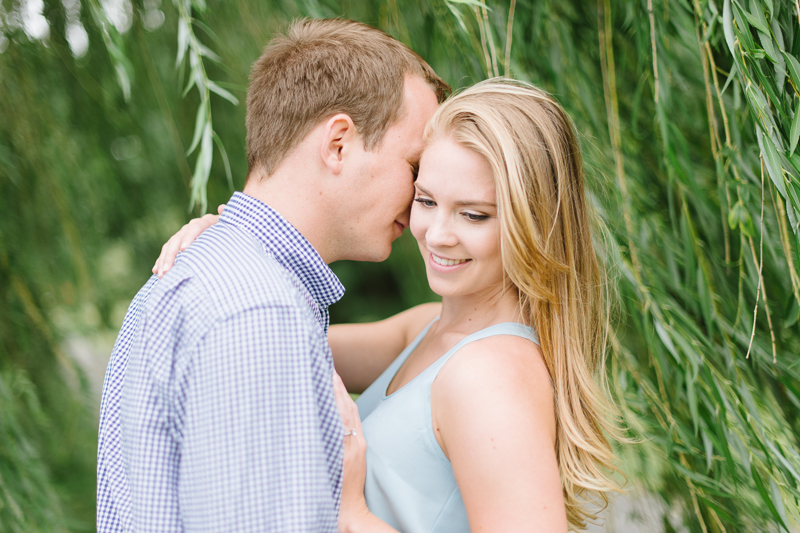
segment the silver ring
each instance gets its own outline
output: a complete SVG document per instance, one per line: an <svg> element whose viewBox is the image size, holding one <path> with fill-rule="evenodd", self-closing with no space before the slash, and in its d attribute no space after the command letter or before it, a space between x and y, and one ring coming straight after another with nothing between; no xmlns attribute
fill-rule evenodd
<svg viewBox="0 0 800 533"><path fill-rule="evenodd" d="M345 436L357 436L357 432L355 428L354 428L349 431L345 433Z"/></svg>

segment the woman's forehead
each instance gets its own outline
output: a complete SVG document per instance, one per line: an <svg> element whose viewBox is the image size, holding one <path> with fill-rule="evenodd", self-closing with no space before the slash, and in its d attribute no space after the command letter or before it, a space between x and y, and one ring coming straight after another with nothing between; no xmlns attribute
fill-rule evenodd
<svg viewBox="0 0 800 533"><path fill-rule="evenodd" d="M424 174L421 172L415 183L415 188L421 193L436 198L440 201L446 200L450 203L457 205L485 206L492 207L496 205L496 194L493 178L482 173L468 173L454 174L433 172Z"/></svg>

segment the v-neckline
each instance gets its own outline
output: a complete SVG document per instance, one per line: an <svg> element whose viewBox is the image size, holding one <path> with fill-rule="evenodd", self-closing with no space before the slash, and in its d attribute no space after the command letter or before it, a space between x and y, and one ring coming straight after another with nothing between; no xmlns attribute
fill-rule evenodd
<svg viewBox="0 0 800 533"><path fill-rule="evenodd" d="M434 324L441 318L437 316L433 321L431 321L417 337L414 342L413 346L406 356L397 368L386 386L382 391L382 400L385 400L393 396L410 385L435 364L435 361L407 383L390 394L387 393L397 375L402 368L427 335Z"/></svg>

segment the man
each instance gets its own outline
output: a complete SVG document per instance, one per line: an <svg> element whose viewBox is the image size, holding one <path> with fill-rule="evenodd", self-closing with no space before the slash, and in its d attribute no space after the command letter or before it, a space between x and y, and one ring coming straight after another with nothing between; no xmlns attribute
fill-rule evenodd
<svg viewBox="0 0 800 533"><path fill-rule="evenodd" d="M421 150L424 126L449 88L421 58L385 34L368 26L345 20L307 20L294 23L285 35L272 40L253 67L247 101L247 144L249 171L244 191L233 195L219 222L192 245L160 281L155 276L139 291L125 318L107 370L101 410L98 462L98 531L237 531L336 532L341 479L343 430L332 391L333 364L327 342L328 308L345 291L327 264L342 259L380 261L388 257L392 242L407 225L414 176Z"/></svg>

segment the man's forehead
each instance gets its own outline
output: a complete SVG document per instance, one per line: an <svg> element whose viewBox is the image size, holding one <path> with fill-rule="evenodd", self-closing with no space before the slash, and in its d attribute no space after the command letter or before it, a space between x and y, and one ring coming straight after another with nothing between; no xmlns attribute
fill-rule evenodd
<svg viewBox="0 0 800 533"><path fill-rule="evenodd" d="M418 76L406 76L405 81L403 118L412 120L416 119L421 122L423 127L435 112L438 107L439 103L433 88L427 81Z"/></svg>
<svg viewBox="0 0 800 533"><path fill-rule="evenodd" d="M386 140L395 145L391 147L411 164L418 164L424 145L423 137L426 124L438 107L438 101L433 89L427 81L417 76L407 75L405 81L405 90L402 114L395 124L387 133Z"/></svg>
<svg viewBox="0 0 800 533"><path fill-rule="evenodd" d="M418 164L421 158L422 154L424 150L424 144L421 137L418 142L411 143L408 147L407 154L407 159L413 163Z"/></svg>

